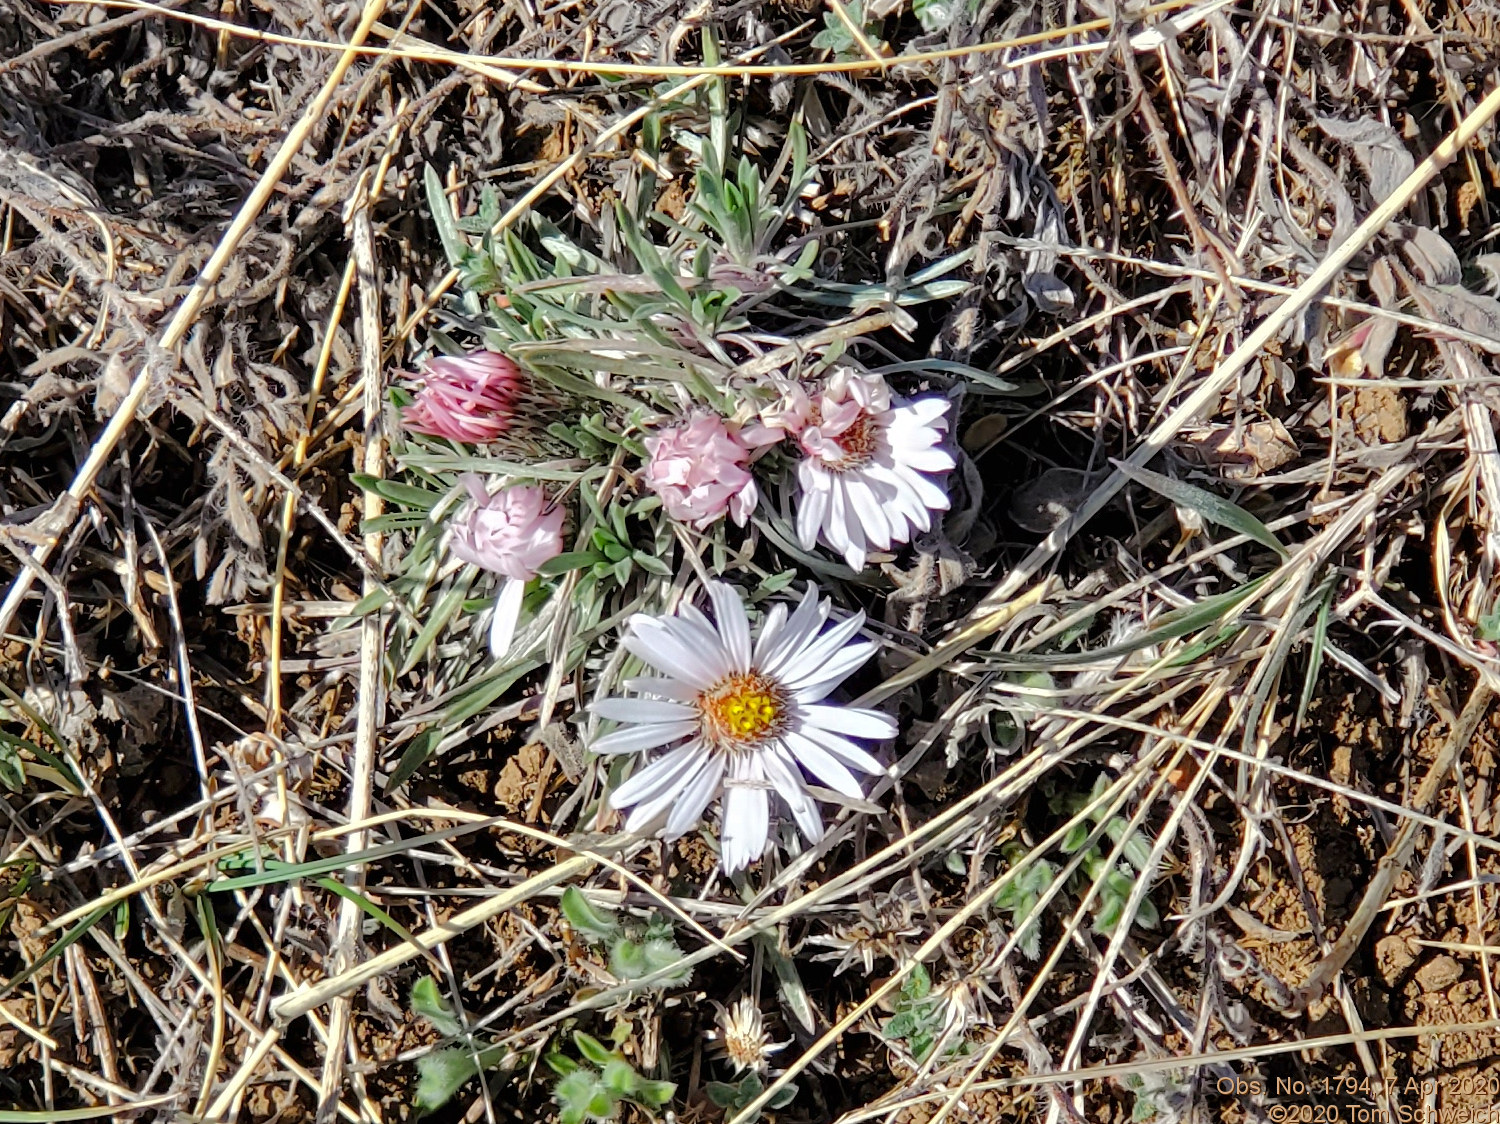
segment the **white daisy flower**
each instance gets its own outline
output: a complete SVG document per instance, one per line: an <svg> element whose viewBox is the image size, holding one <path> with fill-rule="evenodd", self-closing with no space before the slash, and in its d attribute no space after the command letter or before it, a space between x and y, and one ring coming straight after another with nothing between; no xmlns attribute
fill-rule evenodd
<svg viewBox="0 0 1500 1124"><path fill-rule="evenodd" d="M884 550L910 541L914 530L931 530L931 512L949 510L947 491L925 474L950 472L956 466L952 454L939 447L947 430L948 399L928 396L907 402L893 397L882 378L841 370L829 379L817 397L794 402L790 418L778 423L794 431L804 456L797 467L800 490L797 530L802 549L812 549L819 538L842 556L853 571L861 571L872 548Z"/></svg>
<svg viewBox="0 0 1500 1124"><path fill-rule="evenodd" d="M715 621L685 601L674 616L633 616L623 646L663 675L627 679L624 685L640 697L605 698L592 704L594 714L623 724L592 743L594 753L608 755L671 748L662 756L637 772L609 796L612 808L629 811L625 830L639 831L666 815L658 834L672 840L696 826L709 804L722 793L721 867L729 874L744 868L763 855L773 815L772 794L785 804L802 833L814 842L822 836L824 822L807 786L807 776L852 800L864 796L852 770L879 775L884 767L850 737L879 740L896 736L896 723L882 712L825 703L826 696L876 652L873 641L852 642L865 620L860 612L825 629L831 606L812 585L793 613L782 603L772 607L754 640L740 593L726 584L711 581L707 587Z"/></svg>

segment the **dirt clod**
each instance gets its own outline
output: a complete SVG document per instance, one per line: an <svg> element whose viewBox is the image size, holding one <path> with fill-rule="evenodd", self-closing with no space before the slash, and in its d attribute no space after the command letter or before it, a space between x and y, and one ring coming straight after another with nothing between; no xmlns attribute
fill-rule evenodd
<svg viewBox="0 0 1500 1124"><path fill-rule="evenodd" d="M1446 955L1438 955L1428 960L1418 967L1415 973L1415 979L1425 993L1443 992L1463 976L1463 966L1453 957Z"/></svg>

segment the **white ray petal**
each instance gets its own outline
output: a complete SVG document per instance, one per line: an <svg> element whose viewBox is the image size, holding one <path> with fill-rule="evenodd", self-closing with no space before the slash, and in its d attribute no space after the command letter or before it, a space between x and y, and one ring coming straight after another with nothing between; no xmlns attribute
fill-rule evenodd
<svg viewBox="0 0 1500 1124"><path fill-rule="evenodd" d="M741 594L734 588L723 582L709 582L707 588L714 610L719 636L730 660L732 671L742 674L750 670L752 649L749 623Z"/></svg>
<svg viewBox="0 0 1500 1124"><path fill-rule="evenodd" d="M889 507L893 515L925 531L930 529L930 514L913 489L906 486L894 467L872 464L866 470L872 477L890 486L892 494Z"/></svg>
<svg viewBox="0 0 1500 1124"><path fill-rule="evenodd" d="M951 503L945 491L932 481L913 470L898 467L896 471L905 486L916 494L918 498L928 509L938 511L947 511Z"/></svg>
<svg viewBox="0 0 1500 1124"><path fill-rule="evenodd" d="M699 767L705 758L701 745L695 742L678 748L635 773L609 795L609 805L617 811L655 799L664 794L675 794L691 772Z"/></svg>
<svg viewBox="0 0 1500 1124"><path fill-rule="evenodd" d="M923 425L930 425L947 414L950 404L947 398L928 396L915 399L896 408L898 411L907 413Z"/></svg>
<svg viewBox="0 0 1500 1124"><path fill-rule="evenodd" d="M768 792L761 784L737 784L731 779L725 787L721 844L721 864L726 874L733 874L761 858L765 848L769 830Z"/></svg>
<svg viewBox="0 0 1500 1124"><path fill-rule="evenodd" d="M857 737L875 740L885 740L896 737L898 729L896 722L884 713L868 709L819 705L801 705L799 711L805 722L811 725L852 737Z"/></svg>
<svg viewBox="0 0 1500 1124"><path fill-rule="evenodd" d="M678 616L672 623L681 638L696 650L720 652L721 659L723 655L720 637L713 623L704 613L691 603L683 602L678 608ZM726 674L729 669L727 659L723 663Z"/></svg>
<svg viewBox="0 0 1500 1124"><path fill-rule="evenodd" d="M792 614L777 640L763 655L757 654L757 665L766 674L780 677L783 667L819 629L827 618L830 602L819 597L817 588L810 583L801 602Z"/></svg>
<svg viewBox="0 0 1500 1124"><path fill-rule="evenodd" d="M780 743L767 748L763 762L769 780L778 795L787 805L801 833L813 843L822 837L824 824L816 802L807 791L801 772L787 750Z"/></svg>
<svg viewBox="0 0 1500 1124"><path fill-rule="evenodd" d="M502 585L496 599L488 637L488 644L492 657L498 660L504 658L511 648L522 611L526 582L515 578L508 578Z"/></svg>
<svg viewBox="0 0 1500 1124"><path fill-rule="evenodd" d="M811 550L814 546L826 516L833 482L830 476L810 460L803 460L798 466L798 476L801 488L797 518L797 528L799 543L803 550Z"/></svg>
<svg viewBox="0 0 1500 1124"><path fill-rule="evenodd" d="M912 411L908 410L894 411L887 430L887 438L894 444L904 441L918 441L923 443L922 447L941 440L946 432L946 425L935 425L923 420Z"/></svg>
<svg viewBox="0 0 1500 1124"><path fill-rule="evenodd" d="M648 799L636 804L630 811L625 820L625 829L630 832L640 832L655 826L657 835L662 835L662 818L675 804L685 787L692 785L698 773L708 763L706 758L698 757L693 760L686 771L672 779L672 783Z"/></svg>
<svg viewBox="0 0 1500 1124"><path fill-rule="evenodd" d="M715 675L703 652L697 652L682 643L675 634L655 621L644 624L633 621L632 632L621 641L625 648L644 662L667 675L682 681L699 690L704 690L712 686L723 674Z"/></svg>
<svg viewBox="0 0 1500 1124"><path fill-rule="evenodd" d="M886 434L894 455L899 457L908 451L929 449L941 442L944 435L935 429L912 424L897 422Z"/></svg>
<svg viewBox="0 0 1500 1124"><path fill-rule="evenodd" d="M882 550L888 550L892 544L887 516L863 477L850 479L846 486L845 491L855 518L858 520L865 536L871 544Z"/></svg>
<svg viewBox="0 0 1500 1124"><path fill-rule="evenodd" d="M852 639L863 626L865 618L863 612L857 612L834 625L814 640L801 646L799 651L786 664L779 675L794 693L804 681L822 680L825 674L823 669L826 662Z"/></svg>
<svg viewBox="0 0 1500 1124"><path fill-rule="evenodd" d="M797 702L803 704L820 702L872 656L879 647L875 642L864 642L849 645L836 653L819 669L806 679L800 680L791 689Z"/></svg>
<svg viewBox="0 0 1500 1124"><path fill-rule="evenodd" d="M801 733L807 738L826 750L841 762L849 767L871 775L883 775L886 771L885 767L874 757L859 746L835 732L811 726L804 726Z"/></svg>
<svg viewBox="0 0 1500 1124"><path fill-rule="evenodd" d="M724 771L724 758L719 755L713 755L706 760L704 766L681 791L669 814L662 837L669 840L680 837L700 822L710 801L719 793Z"/></svg>
<svg viewBox="0 0 1500 1124"><path fill-rule="evenodd" d="M689 703L695 700L700 692L692 686L678 679L648 676L625 678L621 685L628 690L647 695L655 695L680 702Z"/></svg>
<svg viewBox="0 0 1500 1124"><path fill-rule="evenodd" d="M624 726L598 738L589 746L590 751L601 756L638 752L653 749L698 733L701 725L697 720Z"/></svg>
<svg viewBox="0 0 1500 1124"><path fill-rule="evenodd" d="M770 608L766 614L752 653L752 664L760 669L765 667L767 654L776 648L779 636L787 620L789 610L785 603L779 602Z"/></svg>
<svg viewBox="0 0 1500 1124"><path fill-rule="evenodd" d="M831 493L829 512L824 528L825 537L831 546L844 557L847 565L857 573L864 568L867 555L867 544L861 529L859 518L849 505L845 483L841 480Z"/></svg>
<svg viewBox="0 0 1500 1124"><path fill-rule="evenodd" d="M694 708L675 702L641 698L610 697L595 701L589 709L599 717L616 721L634 723L667 723L698 720L699 714Z"/></svg>
<svg viewBox="0 0 1500 1124"><path fill-rule="evenodd" d="M935 449L907 450L901 456L902 463L913 469L925 472L939 473L951 471L956 465L953 459L946 451Z"/></svg>
<svg viewBox="0 0 1500 1124"><path fill-rule="evenodd" d="M847 767L825 748L797 731L788 730L782 736L783 742L801 766L830 788L852 799L861 799L864 794L859 784Z"/></svg>

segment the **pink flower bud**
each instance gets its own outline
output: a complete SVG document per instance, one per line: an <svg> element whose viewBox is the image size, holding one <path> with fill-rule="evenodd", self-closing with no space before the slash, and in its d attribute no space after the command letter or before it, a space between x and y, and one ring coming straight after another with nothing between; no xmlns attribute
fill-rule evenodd
<svg viewBox="0 0 1500 1124"><path fill-rule="evenodd" d="M463 358L437 357L427 361L415 402L403 411L403 424L410 431L476 444L494 441L509 428L520 386L521 372L512 360L496 352L480 350Z"/></svg>
<svg viewBox="0 0 1500 1124"><path fill-rule="evenodd" d="M891 409L892 399L884 380L878 376L861 376L841 368L826 383L814 399L810 399L804 425L797 434L799 445L805 454L833 467L846 466L852 454L856 459L873 451L867 447L878 438L871 426Z"/></svg>
<svg viewBox="0 0 1500 1124"><path fill-rule="evenodd" d="M542 565L563 551L562 529L564 514L560 506L551 506L543 489L537 486L517 486L504 489L492 496L488 495L479 477L470 473L461 479L470 494L470 502L460 517L453 521L449 549L455 557L506 577L524 582L534 577Z"/></svg>
<svg viewBox="0 0 1500 1124"><path fill-rule="evenodd" d="M798 437L814 416L814 404L805 389L799 384L793 383L783 391L782 400L762 413L763 428Z"/></svg>
<svg viewBox="0 0 1500 1124"><path fill-rule="evenodd" d="M646 483L661 499L668 516L702 530L729 511L736 525L745 526L758 501L758 491L752 475L743 467L751 455L745 444L727 429L722 418L710 415L697 417L683 426L662 430L644 438L650 457L644 473Z"/></svg>

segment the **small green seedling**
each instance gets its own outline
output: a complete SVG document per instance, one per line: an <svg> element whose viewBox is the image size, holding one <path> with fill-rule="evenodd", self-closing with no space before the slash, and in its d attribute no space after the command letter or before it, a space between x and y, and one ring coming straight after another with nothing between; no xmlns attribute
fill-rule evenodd
<svg viewBox="0 0 1500 1124"><path fill-rule="evenodd" d="M582 1124L586 1121L609 1121L615 1119L622 1101L629 1101L648 1109L660 1109L669 1104L676 1090L675 1083L648 1079L640 1075L621 1054L586 1033L574 1031L573 1041L584 1062L580 1063L554 1050L545 1057L546 1064L560 1076L552 1092L559 1107L558 1121L562 1124Z"/></svg>
<svg viewBox="0 0 1500 1124"><path fill-rule="evenodd" d="M1110 936L1122 920L1138 879L1151 880L1156 875L1151 860L1152 844L1140 831L1129 832L1129 823L1124 817L1116 816L1105 821L1092 812L1088 819L1077 823L1062 841L1061 848L1065 854L1074 854L1083 849L1096 824L1103 822L1104 835L1117 846L1124 839L1122 853L1126 863L1108 869L1106 862L1107 850L1100 841L1089 846L1074 876L1078 890L1086 883L1100 883L1095 900L1092 928L1100 935ZM1109 785L1109 779L1101 773L1088 796L1073 794L1054 799L1055 810L1071 815L1099 799ZM1128 922L1155 929L1159 923L1159 914L1149 897L1144 897Z"/></svg>
<svg viewBox="0 0 1500 1124"><path fill-rule="evenodd" d="M930 975L925 967L919 962L914 965L901 986L894 1004L894 1015L882 1024L882 1034L889 1040L901 1040L919 1065L928 1060L943 1035L947 1022L947 1003L942 996L934 992ZM960 1040L945 1051L945 1056L967 1053L967 1042Z"/></svg>
<svg viewBox="0 0 1500 1124"><path fill-rule="evenodd" d="M472 1078L488 1070L511 1067L517 1058L514 1052L490 1043L481 1042L466 1032L462 1024L442 997L434 979L424 976L413 985L411 999L412 1012L427 1019L444 1038L466 1040L462 1043L448 1046L418 1058L417 1065L419 1078L415 1098L415 1106L419 1115L428 1115L445 1104Z"/></svg>
<svg viewBox="0 0 1500 1124"><path fill-rule="evenodd" d="M1037 960L1040 954L1041 931L1038 907L1043 896L1052 885L1059 869L1056 863L1041 859L1028 866L1012 879L996 896L993 902L995 908L1009 914L1012 925L1017 935L1017 945L1026 959ZM1006 862L1013 867L1019 865L1026 853L1020 845L1012 843L1003 848L1002 854Z"/></svg>
<svg viewBox="0 0 1500 1124"><path fill-rule="evenodd" d="M725 1119L738 1119L741 1111L760 1096L764 1090L763 1081L754 1073L747 1073L736 1082L730 1083L711 1081L705 1083L704 1091L713 1103L725 1109ZM798 1090L796 1084L788 1084L776 1092L766 1104L765 1108L773 1111L786 1107L797 1096ZM759 1119L759 1112L745 1119L745 1124Z"/></svg>
<svg viewBox="0 0 1500 1124"><path fill-rule="evenodd" d="M1124 1076L1122 1083L1135 1097L1131 1117L1132 1124L1178 1124L1192 1104L1191 1083L1185 1074L1179 1071L1148 1070L1142 1073L1132 1073Z"/></svg>
<svg viewBox="0 0 1500 1124"><path fill-rule="evenodd" d="M564 891L561 904L563 913L572 929L589 943L606 950L609 970L618 979L625 982L643 979L665 969L667 974L653 980L649 987L662 988L684 985L691 977L691 967L680 965L686 954L674 943L671 922L659 916L644 924L623 924L614 913L596 908L573 886Z"/></svg>
<svg viewBox="0 0 1500 1124"><path fill-rule="evenodd" d="M825 27L812 41L812 46L832 51L836 59L841 61L866 57L864 48L852 33L849 25L833 11L827 11L823 17ZM864 0L852 0L842 6L850 24L859 27L864 40L878 52L885 45L879 34L883 20L866 20L864 15L865 5Z"/></svg>

